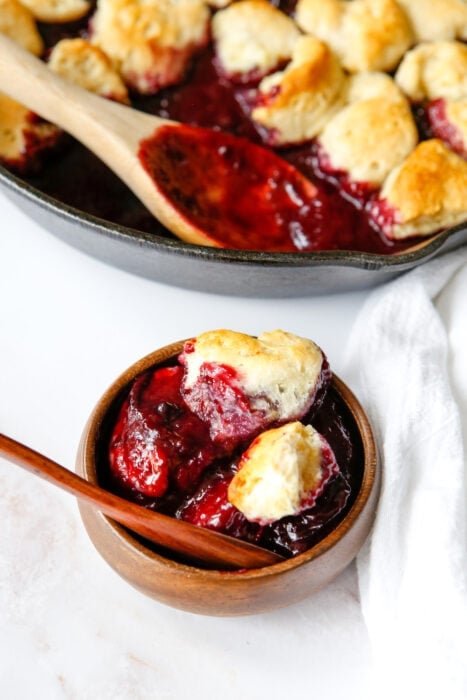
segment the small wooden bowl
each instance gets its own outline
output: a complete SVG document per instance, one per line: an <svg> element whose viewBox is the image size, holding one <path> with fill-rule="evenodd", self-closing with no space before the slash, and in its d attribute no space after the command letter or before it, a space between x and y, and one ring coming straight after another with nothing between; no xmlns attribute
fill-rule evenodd
<svg viewBox="0 0 467 700"><path fill-rule="evenodd" d="M360 404L346 385L334 375L330 390L336 394L345 406L355 434L361 443L361 484L355 499L348 513L324 539L303 553L277 564L259 569L230 572L204 569L182 563L165 552L158 551L125 528L84 503L78 504L81 516L90 538L98 551L111 567L132 585L147 595L165 604L194 613L216 616L234 616L260 613L283 607L301 600L322 588L340 573L354 558L367 537L373 522L379 493L380 471L374 439L369 422ZM112 420L135 377L149 368L166 363L177 357L183 346L182 341L160 349L143 358L127 369L108 389L98 403L85 426L77 456L76 469L79 474L94 484L98 481L98 465L103 453Z"/></svg>

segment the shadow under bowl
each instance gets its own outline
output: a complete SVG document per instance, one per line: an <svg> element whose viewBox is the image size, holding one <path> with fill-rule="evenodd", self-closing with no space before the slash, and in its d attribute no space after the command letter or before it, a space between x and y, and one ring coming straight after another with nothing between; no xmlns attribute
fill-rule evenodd
<svg viewBox="0 0 467 700"><path fill-rule="evenodd" d="M354 558L369 534L374 518L379 493L381 472L371 427L361 405L346 385L334 374L330 389L343 406L347 415L348 427L358 447L359 486L351 507L345 515L324 538L305 552L277 564L254 570L224 571L199 568L172 558L171 554L157 549L112 520L84 503L78 504L82 519L91 540L99 553L120 576L141 592L167 605L193 613L215 616L234 616L260 613L287 606L305 598L322 588L338 575ZM133 380L145 370L173 362L183 347L182 341L160 349L141 359L126 370L103 395L90 417L84 430L77 455L76 468L80 475L94 483L99 482L100 466L106 458L109 432L116 414Z"/></svg>

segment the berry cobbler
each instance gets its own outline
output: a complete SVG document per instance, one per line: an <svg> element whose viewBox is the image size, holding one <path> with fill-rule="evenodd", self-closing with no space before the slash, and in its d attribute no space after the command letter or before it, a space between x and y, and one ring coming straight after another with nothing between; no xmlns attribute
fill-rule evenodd
<svg viewBox="0 0 467 700"><path fill-rule="evenodd" d="M60 76L104 97L184 124L187 130L177 129L178 146L170 129L159 134L156 155L151 159L146 145L140 156L149 173L162 154L173 163L168 197L179 191L189 194L174 201L181 214L204 228L212 245L233 249L302 252L339 249L384 254L404 252L422 238L467 221L467 4L460 0L159 0L0 0L0 30L43 61ZM81 145L22 106L0 94L0 163L41 191L84 212L133 229L170 238L172 234L161 225L109 170ZM221 216L213 216L210 206L227 171L235 174L235 187L225 194ZM248 205L257 171L269 185L260 191L265 211ZM243 138L245 158L231 159L232 136ZM200 148L223 157L221 166L211 167L215 159L197 158ZM277 154L278 168L260 152ZM204 137L192 127L205 127L212 135ZM206 193L200 212L196 205L202 192ZM268 219L269 202L276 203Z"/></svg>
<svg viewBox="0 0 467 700"><path fill-rule="evenodd" d="M256 338L229 329L205 332L185 343L182 352L166 364L144 372L135 379L123 397L107 432L106 447L107 458L101 464L99 477L105 487L150 509L260 545L287 557L303 552L328 534L347 513L358 491L361 477L361 442L345 407L332 387L332 376L326 356L313 341L279 330L263 333Z"/></svg>

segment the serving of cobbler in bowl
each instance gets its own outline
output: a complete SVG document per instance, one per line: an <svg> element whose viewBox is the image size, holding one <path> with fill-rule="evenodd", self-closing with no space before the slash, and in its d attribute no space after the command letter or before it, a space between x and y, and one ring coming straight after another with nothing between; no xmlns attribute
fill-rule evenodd
<svg viewBox="0 0 467 700"><path fill-rule="evenodd" d="M257 168L256 147L272 150L309 180L311 195L298 202L294 185L271 175L265 198L292 202L299 214L280 226L281 235L232 235L232 227L214 221L216 247L185 244L166 230L101 162L57 126L43 120L7 96L0 94L0 179L8 195L49 230L80 249L143 276L189 288L244 295L282 296L363 288L382 282L467 241L467 4L460 0L219 0L29 0L0 0L0 30L43 61L60 76L106 98L191 126L200 126L216 131L215 148L228 154L230 133L247 141ZM194 159L177 158L174 148L173 167L181 184L184 179L200 191L213 188L218 173L203 173ZM229 208L239 219L255 215L248 208L248 178L242 192L241 180ZM246 163L231 163L241 173Z"/></svg>
<svg viewBox="0 0 467 700"><path fill-rule="evenodd" d="M262 612L294 603L324 587L352 561L369 533L374 518L379 491L380 471L372 430L363 409L348 387L332 373L326 355L313 341L278 329L253 337L237 331L222 329L203 332L196 337L161 348L135 363L117 379L99 401L84 430L76 463L77 471L87 479L124 498L174 518L254 544L280 555L278 563L253 569L224 570L214 566L198 566L178 555L151 544L82 502L79 507L84 524L95 547L115 571L136 588L163 603L189 611L211 615L240 615Z"/></svg>

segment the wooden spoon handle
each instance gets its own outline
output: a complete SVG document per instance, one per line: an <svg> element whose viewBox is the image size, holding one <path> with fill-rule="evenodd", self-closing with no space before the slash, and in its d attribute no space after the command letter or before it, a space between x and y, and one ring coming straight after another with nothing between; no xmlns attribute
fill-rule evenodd
<svg viewBox="0 0 467 700"><path fill-rule="evenodd" d="M0 90L47 120L61 127L87 145L99 155L106 147L110 132L121 134L125 143L134 135L135 150L140 140L154 132L158 125L166 123L163 119L137 111L87 91L53 73L44 62L36 58L4 35L0 34ZM104 145L98 142L104 137Z"/></svg>
<svg viewBox="0 0 467 700"><path fill-rule="evenodd" d="M87 481L41 454L7 436L0 434L0 454L21 467L86 501L108 516L155 543L188 556L192 560L231 569L246 568L256 568L280 562L283 557L245 542L194 526L188 523L149 510L125 500Z"/></svg>
<svg viewBox="0 0 467 700"><path fill-rule="evenodd" d="M179 125L175 122L142 112L91 93L63 79L47 68L46 64L24 50L14 42L0 34L0 90L38 115L59 126L73 136L105 163L139 198L152 214L177 236L188 242L209 245L217 245L210 236L193 225L163 193L139 160L140 143L154 136L159 128L169 124L173 127Z"/></svg>

